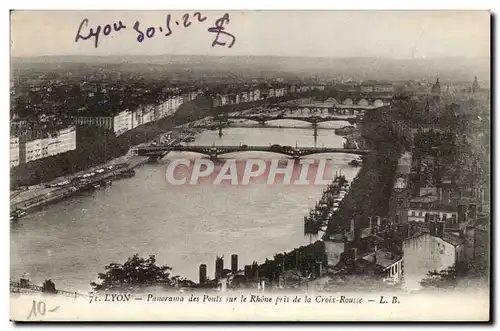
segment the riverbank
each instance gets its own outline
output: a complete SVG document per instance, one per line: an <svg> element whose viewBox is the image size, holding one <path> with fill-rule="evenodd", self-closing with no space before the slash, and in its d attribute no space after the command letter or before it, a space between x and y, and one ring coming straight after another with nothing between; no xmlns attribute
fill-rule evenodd
<svg viewBox="0 0 500 331"><path fill-rule="evenodd" d="M12 189L10 193L10 208L11 212L21 209L22 213L37 210L43 206L61 201L74 195L78 194L83 190L68 183L63 187L48 187L63 182L70 182L81 176L118 165L125 171L131 170L147 162L148 158L134 155L133 150L138 147L153 143L164 143L164 137L170 135L172 143L180 142L187 135L191 135L204 131L193 127L192 122L211 120L212 108L204 97L190 102L184 103L175 115L167 118L138 127L118 137L103 135L95 141L80 137L81 141L77 145L79 150L31 162L24 167L11 169L11 185L25 184L16 189ZM251 103L235 105L243 109L254 108L257 104ZM85 132L95 130L102 132L99 128L88 127L83 129ZM222 111L233 111L235 107L227 106ZM47 170L51 170L56 176L47 175ZM85 160L78 162L81 158L75 156L84 156ZM96 153L88 149L94 149L100 153ZM82 155L86 153L90 154L88 156ZM99 145L102 141L104 146Z"/></svg>
<svg viewBox="0 0 500 331"><path fill-rule="evenodd" d="M393 124L393 120L387 109L380 109L375 112L368 112L364 117L359 130L356 134L360 140L371 152L363 158L363 163L360 171L353 181L349 191L339 206L338 210L333 219L329 224L326 233L326 237L349 227L348 221L355 215L388 217L389 211L389 199L391 195L398 160L405 147L403 139ZM367 224L359 224L364 227Z"/></svg>
<svg viewBox="0 0 500 331"><path fill-rule="evenodd" d="M133 176L133 169L147 162L149 157L137 156L132 151L136 148L151 143L150 141L145 143L132 147L127 154L91 168L69 175L59 177L49 182L32 186L25 189L11 192L10 207L11 213L14 213L16 219L20 213L24 214L30 212L38 210L43 207L50 204L59 202L68 198L93 189L108 185L113 181ZM192 131L177 130L164 133L170 137L168 144L175 144L185 139L188 135L192 135Z"/></svg>

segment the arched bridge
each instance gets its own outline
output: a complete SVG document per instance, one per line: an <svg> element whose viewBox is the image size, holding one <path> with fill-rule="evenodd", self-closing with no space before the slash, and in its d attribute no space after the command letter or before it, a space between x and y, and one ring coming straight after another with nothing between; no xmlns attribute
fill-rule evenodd
<svg viewBox="0 0 500 331"><path fill-rule="evenodd" d="M165 145L163 146L155 146L141 147L137 149L138 155L151 157L149 159L160 159L170 152L173 151L178 151L193 152L207 155L212 158L216 158L221 155L230 153L250 151L267 152L282 154L296 158L300 158L309 155L325 153L347 153L361 155L367 154L370 150L322 147L306 147L296 148L289 146L281 146L277 145L269 146L248 146L244 145L238 146L183 146L179 145L175 146Z"/></svg>
<svg viewBox="0 0 500 331"><path fill-rule="evenodd" d="M339 106L333 103L327 104L291 104L281 103L283 104L271 105L272 108L276 108L280 109L284 113L289 112L293 113L298 111L302 112L315 113L327 113L331 115L340 115L345 116L362 114L366 111L376 108L375 106L361 105L351 105Z"/></svg>
<svg viewBox="0 0 500 331"><path fill-rule="evenodd" d="M237 119L250 120L255 121L261 124L265 124L267 121L276 120L293 120L302 121L314 124L331 121L354 121L359 118L356 116L346 116L342 117L336 116L298 116L276 115L267 115L262 114L258 115L231 115L217 118L220 120Z"/></svg>

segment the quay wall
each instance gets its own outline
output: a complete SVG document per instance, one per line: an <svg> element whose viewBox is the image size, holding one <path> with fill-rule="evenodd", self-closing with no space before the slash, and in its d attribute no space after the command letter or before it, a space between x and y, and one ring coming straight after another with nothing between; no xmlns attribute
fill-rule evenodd
<svg viewBox="0 0 500 331"><path fill-rule="evenodd" d="M10 210L23 209L27 212L33 212L45 206L62 201L68 198L79 194L87 190L86 187L93 184L109 180L114 181L122 178L121 175L126 172L132 170L136 167L146 162L148 158L141 158L118 169L104 173L89 179L84 185L71 185L52 191L48 194L44 192L34 196L32 198L15 203L11 203Z"/></svg>

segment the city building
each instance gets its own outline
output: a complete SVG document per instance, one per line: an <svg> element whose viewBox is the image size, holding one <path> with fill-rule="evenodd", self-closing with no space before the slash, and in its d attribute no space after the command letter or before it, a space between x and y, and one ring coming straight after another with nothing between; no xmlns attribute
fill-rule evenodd
<svg viewBox="0 0 500 331"><path fill-rule="evenodd" d="M19 153L20 155L19 145L19 137L11 136L10 139L10 167L14 167L19 165L20 164L20 160Z"/></svg>
<svg viewBox="0 0 500 331"><path fill-rule="evenodd" d="M411 172L412 156L411 152L405 152L399 159L396 171L393 189L389 202L389 216L395 223L399 224L407 222L407 217L408 203L411 192L409 185L409 177Z"/></svg>
<svg viewBox="0 0 500 331"><path fill-rule="evenodd" d="M466 240L461 236L446 230L446 222L443 222L436 217L429 218L427 230L417 232L403 241L404 271L404 288L408 290L415 290L421 288L420 283L425 277L429 271L440 271L455 265L466 260Z"/></svg>
<svg viewBox="0 0 500 331"><path fill-rule="evenodd" d="M52 136L48 142L48 149L49 155L55 155L59 154L76 149L76 128L72 126L59 130L54 133L50 134Z"/></svg>
<svg viewBox="0 0 500 331"><path fill-rule="evenodd" d="M251 90L249 96L249 101L256 101L261 100L260 90L258 89L254 89L256 90Z"/></svg>
<svg viewBox="0 0 500 331"><path fill-rule="evenodd" d="M441 88L439 80L437 77L436 82L432 87L431 89L431 93L433 101L438 102L440 101L441 93Z"/></svg>
<svg viewBox="0 0 500 331"><path fill-rule="evenodd" d="M363 84L360 87L360 92L363 93L371 93L375 90L374 89L373 85Z"/></svg>
<svg viewBox="0 0 500 331"><path fill-rule="evenodd" d="M476 75L473 83L472 86L472 92L473 94L479 91L480 89L480 87L478 83L477 77Z"/></svg>
<svg viewBox="0 0 500 331"><path fill-rule="evenodd" d="M138 107L138 108L132 111L126 110L119 112L112 116L73 116L69 117L72 123L76 125L92 126L92 125L101 127L114 132L117 136L122 134L141 125L159 120L160 119L173 115L183 103L183 97L179 95L167 97L168 99L159 104L150 104Z"/></svg>
<svg viewBox="0 0 500 331"><path fill-rule="evenodd" d="M378 93L392 93L394 92L394 88L392 84L387 83L385 84L377 84L373 86L373 92Z"/></svg>
<svg viewBox="0 0 500 331"><path fill-rule="evenodd" d="M133 128L133 117L132 112L126 110L116 114L113 118L113 124L112 128L113 132L117 135L119 135Z"/></svg>
<svg viewBox="0 0 500 331"><path fill-rule="evenodd" d="M489 215L486 215L470 222L465 229L465 236L466 244L465 253L468 261L473 263L477 271L487 271L490 265L490 255L489 251L490 243L490 219Z"/></svg>
<svg viewBox="0 0 500 331"><path fill-rule="evenodd" d="M373 252L364 256L356 262L359 264L365 265L365 267L371 267L375 274L381 275L384 281L389 281L393 283L397 283L401 282L403 269L403 256L400 254L396 254L386 250L378 249Z"/></svg>
<svg viewBox="0 0 500 331"><path fill-rule="evenodd" d="M71 116L69 118L73 124L77 125L86 126L96 126L104 128L109 130L113 130L114 126L114 117L112 116Z"/></svg>
<svg viewBox="0 0 500 331"><path fill-rule="evenodd" d="M392 283L398 283L402 280L403 261L403 257L401 253L385 248L385 234L392 228L387 219L378 217L373 217L368 219L368 226L363 227L357 223L361 223L361 219L351 220L350 229L343 233L337 233L324 240L325 248L325 253L329 270L335 274L343 271L352 272L359 274L364 274L376 277L383 281L388 281Z"/></svg>
<svg viewBox="0 0 500 331"><path fill-rule="evenodd" d="M23 164L28 162L63 153L76 149L76 128L73 126L53 131L35 130L37 131L28 131L21 134L18 138L18 164ZM13 142L13 138L11 138L11 142Z"/></svg>

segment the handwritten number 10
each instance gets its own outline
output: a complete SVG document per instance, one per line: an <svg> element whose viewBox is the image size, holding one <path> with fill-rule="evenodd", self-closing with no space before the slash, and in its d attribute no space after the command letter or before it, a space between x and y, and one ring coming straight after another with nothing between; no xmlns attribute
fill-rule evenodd
<svg viewBox="0 0 500 331"><path fill-rule="evenodd" d="M43 316L45 315L46 311L46 306L45 302L41 301L40 301L37 303L34 299L33 302L31 310L29 315L27 319L28 319L33 316L34 317L38 316L37 315L37 313Z"/></svg>

